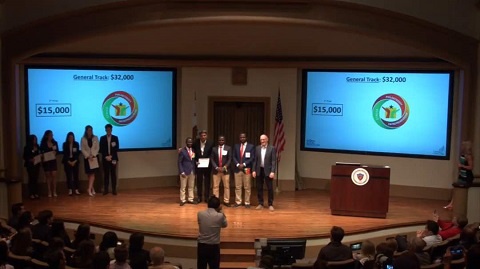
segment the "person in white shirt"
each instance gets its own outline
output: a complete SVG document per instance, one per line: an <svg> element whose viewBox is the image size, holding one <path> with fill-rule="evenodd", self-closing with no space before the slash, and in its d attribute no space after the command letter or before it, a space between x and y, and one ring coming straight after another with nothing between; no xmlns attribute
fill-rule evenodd
<svg viewBox="0 0 480 269"><path fill-rule="evenodd" d="M95 173L97 169L98 171L99 165L98 159L99 147L99 142L98 137L93 134L93 129L91 125L87 125L83 136L81 140L81 150L84 157L85 163L84 162L85 172L88 177L88 191L89 196L94 196L96 193L93 186L95 179Z"/></svg>
<svg viewBox="0 0 480 269"><path fill-rule="evenodd" d="M421 238L425 241L426 245L426 247L429 247L435 244L441 243L442 241L442 237L438 234L439 230L439 226L438 223L432 220L428 220L426 224L425 229L420 231L417 231L417 237Z"/></svg>

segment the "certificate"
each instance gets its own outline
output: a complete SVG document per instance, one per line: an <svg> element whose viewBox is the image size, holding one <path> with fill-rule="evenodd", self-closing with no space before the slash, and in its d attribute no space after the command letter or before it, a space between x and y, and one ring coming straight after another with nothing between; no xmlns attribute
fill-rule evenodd
<svg viewBox="0 0 480 269"><path fill-rule="evenodd" d="M209 158L199 158L199 161L198 168L208 168L210 160Z"/></svg>
<svg viewBox="0 0 480 269"><path fill-rule="evenodd" d="M41 156L40 154L35 156L34 156L33 160L33 164L36 165L40 163L41 161Z"/></svg>
<svg viewBox="0 0 480 269"><path fill-rule="evenodd" d="M89 167L90 169L94 169L99 168L99 165L98 160L95 156L94 158L88 159Z"/></svg>
<svg viewBox="0 0 480 269"><path fill-rule="evenodd" d="M47 152L43 154L43 158L44 162L55 160L56 160L56 156L55 151L50 151L48 152Z"/></svg>

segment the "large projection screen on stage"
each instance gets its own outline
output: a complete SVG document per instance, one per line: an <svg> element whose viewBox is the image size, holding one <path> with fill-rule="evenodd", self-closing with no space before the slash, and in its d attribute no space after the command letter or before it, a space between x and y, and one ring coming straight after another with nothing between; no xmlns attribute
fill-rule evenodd
<svg viewBox="0 0 480 269"><path fill-rule="evenodd" d="M109 123L113 126L113 133L120 138L120 150L142 150L173 149L176 145L176 69L170 69L109 67L25 66L26 98L26 128L28 134L35 134L40 140L46 130L52 130L55 138L60 144L65 141L66 134L71 131L75 134L77 142L81 139L86 125L92 125L95 135L100 136L105 134L104 126Z"/></svg>
<svg viewBox="0 0 480 269"><path fill-rule="evenodd" d="M453 71L418 71L338 70L303 70L302 121L301 150L362 154L397 156L438 159L449 159L453 92Z"/></svg>

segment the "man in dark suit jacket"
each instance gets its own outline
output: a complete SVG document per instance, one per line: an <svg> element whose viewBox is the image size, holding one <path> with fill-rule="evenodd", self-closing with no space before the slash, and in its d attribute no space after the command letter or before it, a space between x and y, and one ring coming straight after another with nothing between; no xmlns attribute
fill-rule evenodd
<svg viewBox="0 0 480 269"><path fill-rule="evenodd" d="M337 226L333 226L330 232L330 243L323 247L320 251L314 264L314 269L321 269L326 268L326 263L330 261L342 261L352 259L352 253L351 248L341 243L344 236L344 232L343 228Z"/></svg>
<svg viewBox="0 0 480 269"><path fill-rule="evenodd" d="M195 154L192 148L192 138L188 137L186 140L186 147L182 148L179 153L178 158L178 165L180 180L180 206L182 206L186 203L188 198L188 203L196 204L196 201L194 201L194 192L195 170ZM188 196L187 199L185 193L188 184Z"/></svg>
<svg viewBox="0 0 480 269"><path fill-rule="evenodd" d="M261 145L257 146L255 154L255 158L252 175L256 180L257 189L258 193L258 198L259 204L255 209L261 209L264 207L263 188L264 182L266 183L268 192L268 205L270 211L274 211L273 202L274 195L273 194L273 182L275 177L276 165L276 151L274 147L268 144L268 137L264 134L260 136L260 141Z"/></svg>
<svg viewBox="0 0 480 269"><path fill-rule="evenodd" d="M104 172L104 188L103 195L108 194L109 190L109 186L110 176L111 174L112 188L112 194L117 195L116 187L117 183L116 169L116 165L119 159L118 158L119 142L118 137L112 134L112 125L108 123L105 127L106 134L100 138L100 152L102 155L102 160Z"/></svg>
<svg viewBox="0 0 480 269"><path fill-rule="evenodd" d="M211 164L209 164L208 168L198 168L197 166L196 172L196 176L197 196L198 202L202 202L202 198L206 203L210 197L210 185L211 177L210 179L211 171ZM198 166L199 158L206 158L210 159L212 151L213 145L213 141L207 139L207 133L206 129L199 132L200 138L195 140L193 144L193 148L195 155L195 160Z"/></svg>
<svg viewBox="0 0 480 269"><path fill-rule="evenodd" d="M230 206L230 191L229 187L230 183L229 178L229 172L232 156L232 152L230 146L225 145L225 140L224 136L218 136L218 146L213 147L210 162L212 166L213 170L213 194L219 198L219 189L220 181L222 181L224 186L224 205L228 207Z"/></svg>
<svg viewBox="0 0 480 269"><path fill-rule="evenodd" d="M234 207L239 207L242 203L242 185L245 191L245 207L250 209L251 183L251 172L253 164L255 157L255 148L253 144L247 143L247 138L245 133L241 133L239 137L240 143L235 145L234 148L233 158L234 164L235 190L235 203Z"/></svg>

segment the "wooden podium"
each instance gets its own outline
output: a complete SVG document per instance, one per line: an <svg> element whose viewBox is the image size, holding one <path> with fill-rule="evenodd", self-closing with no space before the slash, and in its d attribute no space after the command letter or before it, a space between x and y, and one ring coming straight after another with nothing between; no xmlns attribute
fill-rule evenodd
<svg viewBox="0 0 480 269"><path fill-rule="evenodd" d="M363 217L386 218L389 206L390 168L385 166L371 166L356 164L338 164L332 166L331 171L330 206L332 215L356 216ZM352 178L355 177L356 184ZM351 175L355 170L355 175ZM365 169L369 174L365 173Z"/></svg>

